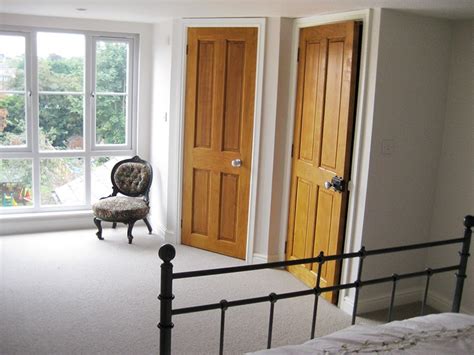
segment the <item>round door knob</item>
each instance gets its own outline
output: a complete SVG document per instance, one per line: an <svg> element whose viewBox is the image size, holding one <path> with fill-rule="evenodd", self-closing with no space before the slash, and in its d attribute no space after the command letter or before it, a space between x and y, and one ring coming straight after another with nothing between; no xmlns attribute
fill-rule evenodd
<svg viewBox="0 0 474 355"><path fill-rule="evenodd" d="M234 159L233 161L232 159L231 165L234 167L241 167L242 163L241 159Z"/></svg>
<svg viewBox="0 0 474 355"><path fill-rule="evenodd" d="M329 181L325 181L324 186L326 189L329 189L333 186L331 182Z"/></svg>

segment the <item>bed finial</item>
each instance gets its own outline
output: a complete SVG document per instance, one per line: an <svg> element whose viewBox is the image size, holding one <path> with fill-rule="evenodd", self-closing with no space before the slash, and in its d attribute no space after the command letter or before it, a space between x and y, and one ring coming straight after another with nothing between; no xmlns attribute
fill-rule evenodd
<svg viewBox="0 0 474 355"><path fill-rule="evenodd" d="M464 219L464 226L467 228L472 228L474 225L474 216L470 215L466 215Z"/></svg>
<svg viewBox="0 0 474 355"><path fill-rule="evenodd" d="M169 262L175 258L176 252L176 251L173 245L169 244L164 244L159 250L159 254L158 252L160 259L161 259L165 262Z"/></svg>

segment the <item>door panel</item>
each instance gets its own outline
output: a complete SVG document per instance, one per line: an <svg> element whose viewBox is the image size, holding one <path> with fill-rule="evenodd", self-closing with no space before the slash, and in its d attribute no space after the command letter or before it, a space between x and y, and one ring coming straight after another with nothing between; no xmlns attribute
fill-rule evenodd
<svg viewBox="0 0 474 355"><path fill-rule="evenodd" d="M298 74L291 186L287 255L288 260L317 256L322 251L327 255L342 252L348 191L338 192L324 188L324 183L337 176L349 179L351 156L359 50L360 24L355 21L307 28L300 30ZM294 266L287 268L311 287L315 286L316 280L317 264ZM322 266L321 287L337 284L339 278L340 263L328 262ZM338 294L326 292L325 297L335 303Z"/></svg>
<svg viewBox="0 0 474 355"><path fill-rule="evenodd" d="M300 159L310 163L314 158L314 151L317 143L315 138L319 137L315 131L317 126L316 117L316 113L319 75L320 69L320 43L308 43L306 47L308 54L308 59L305 70L306 74L306 78L303 91L304 100L309 103L303 106L302 119L302 127L301 132L308 132L308 134L302 134L300 137Z"/></svg>
<svg viewBox="0 0 474 355"><path fill-rule="evenodd" d="M247 233L251 162L256 70L257 28L190 28L188 32L188 45L186 87L183 190L182 229L182 243L239 258L245 258ZM233 167L231 162L238 159L242 162L240 167Z"/></svg>
<svg viewBox="0 0 474 355"><path fill-rule="evenodd" d="M192 227L192 232L198 234L207 235L208 233L209 212L210 180L210 171L206 170L194 169L193 174L193 204Z"/></svg>
<svg viewBox="0 0 474 355"><path fill-rule="evenodd" d="M221 187L220 208L220 212L219 239L234 242L236 241L237 227L237 211L236 207L238 203L239 176L234 174L221 174Z"/></svg>
<svg viewBox="0 0 474 355"><path fill-rule="evenodd" d="M242 114L241 109L243 92L245 61L245 42L229 41L227 44L226 82L225 99L224 124L223 143L222 150L239 152L240 148L240 131L242 123Z"/></svg>
<svg viewBox="0 0 474 355"><path fill-rule="evenodd" d="M338 146L338 136L340 119L345 119L345 117L341 117L340 112L341 97L342 69L344 42L329 42L327 65L325 99L325 107L323 121L322 140L321 165L329 170L336 170L336 157Z"/></svg>
<svg viewBox="0 0 474 355"><path fill-rule="evenodd" d="M196 105L195 128L195 147L211 148L212 120L213 99L214 75L215 68L214 57L214 42L200 41L198 44L198 73L196 94L197 98Z"/></svg>
<svg viewBox="0 0 474 355"><path fill-rule="evenodd" d="M293 255L298 258L304 258L308 257L307 252L307 244L310 242L308 232L310 229L311 219L310 221L311 210L310 212L312 184L302 179L298 179L296 197L296 204L295 227L294 231L296 238L295 237L294 251Z"/></svg>

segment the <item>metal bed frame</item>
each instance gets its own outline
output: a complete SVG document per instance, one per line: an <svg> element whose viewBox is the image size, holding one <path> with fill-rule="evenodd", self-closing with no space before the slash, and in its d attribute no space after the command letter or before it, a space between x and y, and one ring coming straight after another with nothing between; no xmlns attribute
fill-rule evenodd
<svg viewBox="0 0 474 355"><path fill-rule="evenodd" d="M426 280L424 294L421 307L421 315L423 315L426 303L431 276L441 273L456 271L456 283L452 306L452 312L459 313L461 302L468 258L472 233L471 229L474 225L474 216L469 215L464 218L464 237L396 247L368 250L363 247L357 252L346 253L326 256L322 251L317 257L296 260L273 262L260 264L174 273L172 261L176 254L175 248L169 244L163 245L159 251L159 256L162 261L161 268L161 289L159 297L160 303L160 321L158 325L160 332L160 355L171 355L172 321L172 316L197 312L220 309L221 313L219 354L223 354L224 344L225 313L228 308L256 303L269 302L270 307L267 349L271 348L274 310L275 304L278 300L311 295L315 296L313 309L311 333L310 338L314 339L319 296L323 293L355 288L355 296L352 314L352 324L355 324L360 288L365 286L383 283L392 282L392 289L388 317L388 322L392 320L397 283L399 280L425 276ZM272 292L267 296L248 298L230 301L224 300L216 303L173 309L172 304L173 297L173 280L205 276L284 267L317 262L318 266L316 285L313 289L277 294ZM365 280L362 280L364 259L370 256L436 247L451 244L462 244L462 249L459 253L460 259L459 264L443 267L401 274L394 274L390 276ZM338 261L359 258L357 278L354 282L325 287L320 287L320 276L323 263L330 261Z"/></svg>

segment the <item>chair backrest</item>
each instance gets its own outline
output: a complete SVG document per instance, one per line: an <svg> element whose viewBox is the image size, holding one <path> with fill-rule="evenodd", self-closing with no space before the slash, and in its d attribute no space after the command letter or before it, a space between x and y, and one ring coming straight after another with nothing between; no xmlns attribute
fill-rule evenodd
<svg viewBox="0 0 474 355"><path fill-rule="evenodd" d="M114 193L118 192L124 195L133 197L144 196L147 201L148 199L148 194L151 186L153 175L152 167L147 161L143 160L137 156L133 157L133 158L120 161L113 167L111 174L111 178L114 189Z"/></svg>

